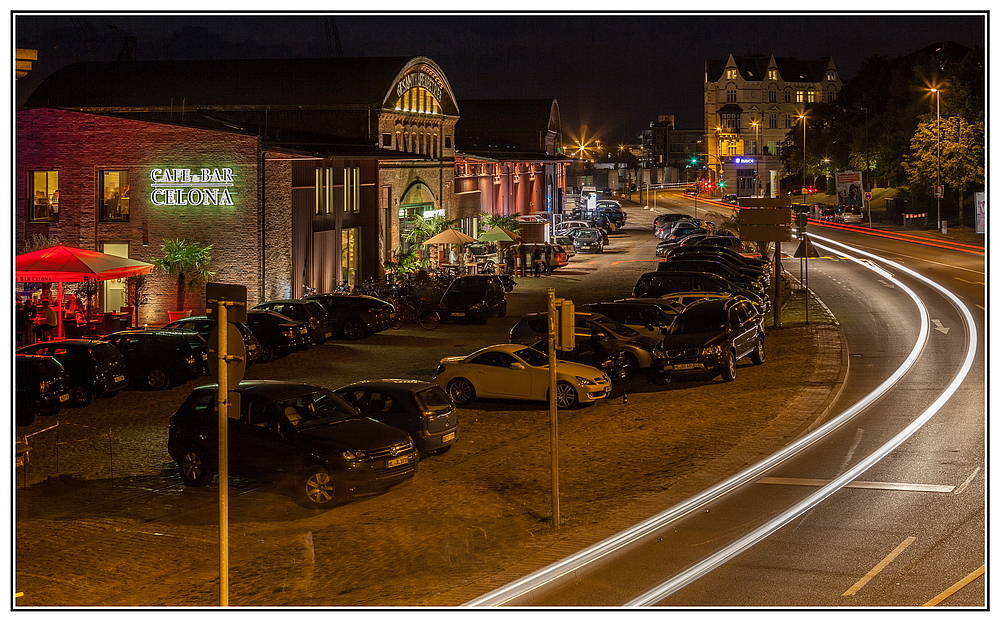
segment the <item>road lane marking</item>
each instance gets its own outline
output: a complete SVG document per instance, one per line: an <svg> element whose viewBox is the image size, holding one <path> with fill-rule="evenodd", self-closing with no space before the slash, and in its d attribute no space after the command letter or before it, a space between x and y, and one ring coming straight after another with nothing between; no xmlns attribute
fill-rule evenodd
<svg viewBox="0 0 1000 622"><path fill-rule="evenodd" d="M959 494L964 491L973 480L978 474L980 470L980 467L976 467L966 480L954 491L954 494Z"/></svg>
<svg viewBox="0 0 1000 622"><path fill-rule="evenodd" d="M921 492L950 493L956 491L956 486L944 485L900 483L896 482L882 482L854 481L843 486L847 488L870 489ZM823 479L795 478L763 477L755 483L762 484L807 486L820 487L829 484L831 480Z"/></svg>
<svg viewBox="0 0 1000 622"><path fill-rule="evenodd" d="M848 590L841 596L852 596L869 582L873 578L876 576L906 548L915 541L915 537L909 537L901 543L888 555L874 567Z"/></svg>
<svg viewBox="0 0 1000 622"><path fill-rule="evenodd" d="M946 335L949 332L950 328L944 327L941 321L937 319L932 319L931 321L935 326L935 330L936 330Z"/></svg>
<svg viewBox="0 0 1000 622"><path fill-rule="evenodd" d="M952 586L923 605L929 607L935 606L945 600L980 576L984 574L985 570L985 566L983 565Z"/></svg>
<svg viewBox="0 0 1000 622"><path fill-rule="evenodd" d="M971 281L964 279L960 277L954 277L956 281L957 280L968 284L977 285L985 285L985 282L977 281Z"/></svg>

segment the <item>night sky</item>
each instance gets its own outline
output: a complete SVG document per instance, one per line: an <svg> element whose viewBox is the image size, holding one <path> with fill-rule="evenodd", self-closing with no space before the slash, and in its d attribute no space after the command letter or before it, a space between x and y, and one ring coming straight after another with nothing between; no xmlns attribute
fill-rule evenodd
<svg viewBox="0 0 1000 622"><path fill-rule="evenodd" d="M264 16L237 14L206 16L171 14L128 15L15 15L14 32L16 47L37 49L40 55L31 74L17 82L16 103L20 105L40 80L61 66L83 60L117 60L127 33L135 36L137 60L183 59L323 57L336 56L338 38L342 56L428 56L442 67L461 107L462 99L517 98L556 98L560 104L564 134L577 139L583 125L608 142L635 141L635 136L660 114L674 114L679 128L701 127L704 60L756 53L805 59L832 56L844 80L855 76L863 60L875 54L895 58L945 39L971 47L985 46L985 14L838 14L808 15L654 13L591 15L577 13L481 15L430 14L332 15L331 23L322 15L305 13Z"/></svg>

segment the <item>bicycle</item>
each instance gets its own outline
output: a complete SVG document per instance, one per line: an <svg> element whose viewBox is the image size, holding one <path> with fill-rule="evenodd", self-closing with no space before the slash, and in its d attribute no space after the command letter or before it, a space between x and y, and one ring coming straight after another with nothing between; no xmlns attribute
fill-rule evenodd
<svg viewBox="0 0 1000 622"><path fill-rule="evenodd" d="M440 324L441 318L433 303L424 298L406 297L394 303L396 310L396 322L393 328L398 330L406 322L417 323L425 330L433 330Z"/></svg>

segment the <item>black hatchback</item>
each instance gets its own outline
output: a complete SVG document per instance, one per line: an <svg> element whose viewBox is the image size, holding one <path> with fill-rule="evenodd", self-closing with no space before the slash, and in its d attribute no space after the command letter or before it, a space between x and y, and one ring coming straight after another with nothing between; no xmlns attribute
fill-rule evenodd
<svg viewBox="0 0 1000 622"><path fill-rule="evenodd" d="M239 395L239 416L228 420L229 473L265 480L282 480L293 485L297 501L309 507L328 508L358 493L379 491L412 478L417 470L418 454L412 440L406 432L363 416L328 389L313 385L265 380L241 382L233 391ZM167 452L177 463L181 479L189 486L205 486L218 470L218 421L216 411L218 384L197 387L169 419Z"/></svg>
<svg viewBox="0 0 1000 622"><path fill-rule="evenodd" d="M16 426L30 425L37 415L56 415L70 398L69 388L69 379L61 363L53 357L27 354L16 354L15 375Z"/></svg>
<svg viewBox="0 0 1000 622"><path fill-rule="evenodd" d="M20 348L17 352L21 354L33 354L53 357L63 365L69 378L70 404L74 406L85 406L91 403L94 397L113 397L128 384L128 375L124 358L114 346L104 341L87 339L69 339L38 343Z"/></svg>
<svg viewBox="0 0 1000 622"><path fill-rule="evenodd" d="M253 309L262 309L276 312L295 320L305 322L309 328L310 335L314 344L321 344L333 336L333 328L326 309L318 302L314 300L296 299L285 299L281 300L268 301L257 305Z"/></svg>
<svg viewBox="0 0 1000 622"><path fill-rule="evenodd" d="M133 330L121 331L105 336L103 340L109 342L123 355L130 380L136 384L155 390L161 390L173 385L209 374L206 342L198 333L189 330L175 329L156 329L152 330Z"/></svg>
<svg viewBox="0 0 1000 622"><path fill-rule="evenodd" d="M392 327L396 320L396 312L392 304L371 296L327 293L309 295L304 299L317 301L326 309L334 334L349 340L357 340Z"/></svg>
<svg viewBox="0 0 1000 622"><path fill-rule="evenodd" d="M368 417L410 433L419 451L432 454L444 454L457 441L459 424L454 402L448 394L435 383L406 379L382 379L356 382L337 389L333 392Z"/></svg>
<svg viewBox="0 0 1000 622"><path fill-rule="evenodd" d="M217 323L214 317L202 316L193 316L176 320L165 325L164 328L171 329L183 329L192 330L199 333L207 343ZM246 355L246 362L247 366L259 361L259 349L258 342L252 331L244 323L234 322L243 339Z"/></svg>
<svg viewBox="0 0 1000 622"><path fill-rule="evenodd" d="M443 319L470 319L485 324L491 314L495 314L501 318L506 315L507 305L503 284L497 275L469 275L456 278L449 286L441 298L438 310Z"/></svg>

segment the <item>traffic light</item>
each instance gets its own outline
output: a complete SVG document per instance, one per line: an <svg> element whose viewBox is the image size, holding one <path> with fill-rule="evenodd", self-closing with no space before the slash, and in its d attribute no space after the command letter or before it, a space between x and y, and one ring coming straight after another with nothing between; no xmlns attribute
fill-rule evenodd
<svg viewBox="0 0 1000 622"><path fill-rule="evenodd" d="M726 186L726 181L724 177L721 177L718 182L718 187L723 190Z"/></svg>
<svg viewBox="0 0 1000 622"><path fill-rule="evenodd" d="M700 164L700 158L697 156L691 156L690 160L689 161L691 166L696 166Z"/></svg>

